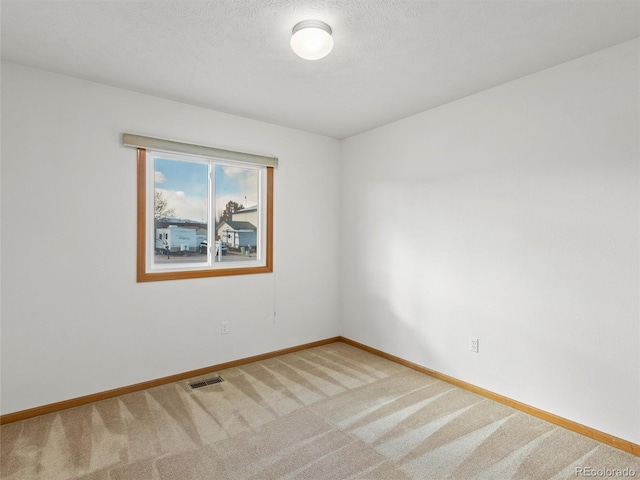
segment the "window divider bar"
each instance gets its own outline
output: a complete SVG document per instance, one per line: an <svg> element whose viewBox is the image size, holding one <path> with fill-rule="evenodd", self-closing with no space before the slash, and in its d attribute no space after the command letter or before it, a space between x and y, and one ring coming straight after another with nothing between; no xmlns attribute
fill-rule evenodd
<svg viewBox="0 0 640 480"><path fill-rule="evenodd" d="M279 158L235 151L171 140L151 137L128 133L123 133L123 145L125 146L165 152L178 153L201 156L210 158L234 160L257 165L261 165L269 167L277 167Z"/></svg>

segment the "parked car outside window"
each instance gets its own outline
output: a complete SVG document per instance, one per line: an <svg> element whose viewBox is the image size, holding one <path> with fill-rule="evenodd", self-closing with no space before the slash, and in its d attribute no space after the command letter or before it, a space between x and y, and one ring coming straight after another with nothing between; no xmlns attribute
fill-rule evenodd
<svg viewBox="0 0 640 480"><path fill-rule="evenodd" d="M228 250L228 247L220 242L221 241L215 241L216 251L212 253L214 253L216 256L221 248L222 254L222 255L226 255ZM208 245L208 241L204 241L200 243L199 247L199 251L202 255L207 253Z"/></svg>

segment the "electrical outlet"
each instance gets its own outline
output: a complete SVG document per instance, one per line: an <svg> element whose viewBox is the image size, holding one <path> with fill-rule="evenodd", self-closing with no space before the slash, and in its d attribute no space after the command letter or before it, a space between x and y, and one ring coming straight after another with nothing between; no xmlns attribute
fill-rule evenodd
<svg viewBox="0 0 640 480"><path fill-rule="evenodd" d="M221 323L221 333L222 335L229 334L229 323L228 321L224 321L222 322Z"/></svg>
<svg viewBox="0 0 640 480"><path fill-rule="evenodd" d="M475 352L473 353L478 353L479 349L479 342L478 338L474 337L470 337L469 342L469 347L470 351Z"/></svg>

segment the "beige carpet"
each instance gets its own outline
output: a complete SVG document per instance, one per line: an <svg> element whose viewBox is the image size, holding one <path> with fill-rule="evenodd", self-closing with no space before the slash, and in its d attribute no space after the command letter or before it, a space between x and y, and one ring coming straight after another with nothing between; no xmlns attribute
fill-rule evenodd
<svg viewBox="0 0 640 480"><path fill-rule="evenodd" d="M631 468L640 479L640 459L633 456L345 344L337 343L217 372L226 381L191 391L187 381L175 383L56 413L6 425L1 428L1 478L5 480L30 479L136 480L269 479L556 479L590 477L608 478Z"/></svg>

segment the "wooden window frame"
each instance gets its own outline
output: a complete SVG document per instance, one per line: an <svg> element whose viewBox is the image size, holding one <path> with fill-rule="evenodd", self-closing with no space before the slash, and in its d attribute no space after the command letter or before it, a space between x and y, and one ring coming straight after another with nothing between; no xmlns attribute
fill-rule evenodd
<svg viewBox="0 0 640 480"><path fill-rule="evenodd" d="M265 259L265 265L256 266L207 269L181 270L157 272L147 272L147 257L147 184L146 180L147 170L147 150L143 148L137 148L137 282L162 281L237 275L244 275L268 273L273 273L273 189L274 167L266 166L266 219L265 223L266 233L266 244L264 249Z"/></svg>

